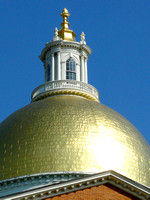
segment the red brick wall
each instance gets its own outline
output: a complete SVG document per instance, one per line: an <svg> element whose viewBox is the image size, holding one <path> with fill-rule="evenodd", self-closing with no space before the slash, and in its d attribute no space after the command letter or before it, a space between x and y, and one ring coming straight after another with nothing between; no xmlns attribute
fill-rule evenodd
<svg viewBox="0 0 150 200"><path fill-rule="evenodd" d="M101 185L97 187L93 187L88 189L81 190L74 192L70 192L72 193L65 194L58 196L57 196L50 198L44 199L47 200L139 200L138 198L131 195L111 185L107 184L105 185Z"/></svg>

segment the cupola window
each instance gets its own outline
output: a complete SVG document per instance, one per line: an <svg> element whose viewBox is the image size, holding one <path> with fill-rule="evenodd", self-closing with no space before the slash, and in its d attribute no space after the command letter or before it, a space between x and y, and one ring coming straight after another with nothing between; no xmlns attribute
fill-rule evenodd
<svg viewBox="0 0 150 200"><path fill-rule="evenodd" d="M76 80L76 64L73 58L69 58L66 62L66 79Z"/></svg>

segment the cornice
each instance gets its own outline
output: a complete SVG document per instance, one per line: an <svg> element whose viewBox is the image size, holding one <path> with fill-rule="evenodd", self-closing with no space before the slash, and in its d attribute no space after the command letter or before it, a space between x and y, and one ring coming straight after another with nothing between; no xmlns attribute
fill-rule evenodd
<svg viewBox="0 0 150 200"><path fill-rule="evenodd" d="M145 200L149 200L150 198L150 188L149 188L130 179L118 173L111 170L109 171L108 171L92 175L90 175L87 177L82 178L75 180L69 181L62 183L49 186L45 186L40 188L31 190L32 191L23 192L13 195L9 196L5 196L4 200L21 200L38 199L38 200L56 196L67 193L85 189L101 185L108 183L113 185L118 188L140 199Z"/></svg>
<svg viewBox="0 0 150 200"><path fill-rule="evenodd" d="M76 179L83 177L88 176L88 174L81 172L51 172L49 173L44 173L28 175L17 177L0 181L0 199L3 199L3 196L8 195L12 195L12 194L21 192L22 190L25 191L31 190L33 188L38 188L42 186L58 184L58 183Z"/></svg>
<svg viewBox="0 0 150 200"><path fill-rule="evenodd" d="M84 51L86 52L88 56L92 53L92 51L90 47L84 44L82 44L78 42L66 41L62 40L58 40L56 41L52 41L46 44L45 46L46 46L42 51L40 56L39 57L41 60L42 61L44 62L46 54L47 54L47 52L53 48L63 48L65 47L74 48L80 51Z"/></svg>

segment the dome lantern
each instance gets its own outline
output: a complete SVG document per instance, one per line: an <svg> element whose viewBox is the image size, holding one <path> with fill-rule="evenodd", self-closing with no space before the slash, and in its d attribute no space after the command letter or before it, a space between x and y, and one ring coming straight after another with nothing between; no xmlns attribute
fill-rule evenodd
<svg viewBox="0 0 150 200"><path fill-rule="evenodd" d="M57 28L55 28L53 40L45 45L47 46L42 50L40 57L39 56L44 65L45 77L45 83L36 88L33 92L31 98L32 98L32 102L37 101L44 98L56 95L75 95L90 99L99 102L99 96L98 92L92 85L88 84L88 77L87 62L88 58L92 51L86 44L85 39L85 35L82 31L81 37L81 41L76 43L75 38L75 33L69 29L69 23L66 21L69 15L68 11L65 7L61 15L63 18L63 22L61 25L62 28L59 32Z"/></svg>

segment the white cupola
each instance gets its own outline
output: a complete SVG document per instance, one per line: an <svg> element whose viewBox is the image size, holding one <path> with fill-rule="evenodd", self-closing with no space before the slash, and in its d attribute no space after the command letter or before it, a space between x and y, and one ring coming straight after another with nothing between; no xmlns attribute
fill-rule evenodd
<svg viewBox="0 0 150 200"><path fill-rule="evenodd" d="M99 101L99 97L98 92L94 87L88 84L88 79L87 62L88 58L92 51L86 44L85 39L85 35L82 31L81 37L81 41L76 43L75 39L76 35L73 31L69 29L69 23L66 21L69 15L68 11L65 7L61 14L63 21L61 25L61 31L55 28L53 40L47 43L45 48L42 51L40 56L39 56L42 61L44 65L45 77L45 83L41 85L34 90L32 94L32 102L48 97L55 95L61 95L59 94L68 95L77 95L94 100L95 101Z"/></svg>

